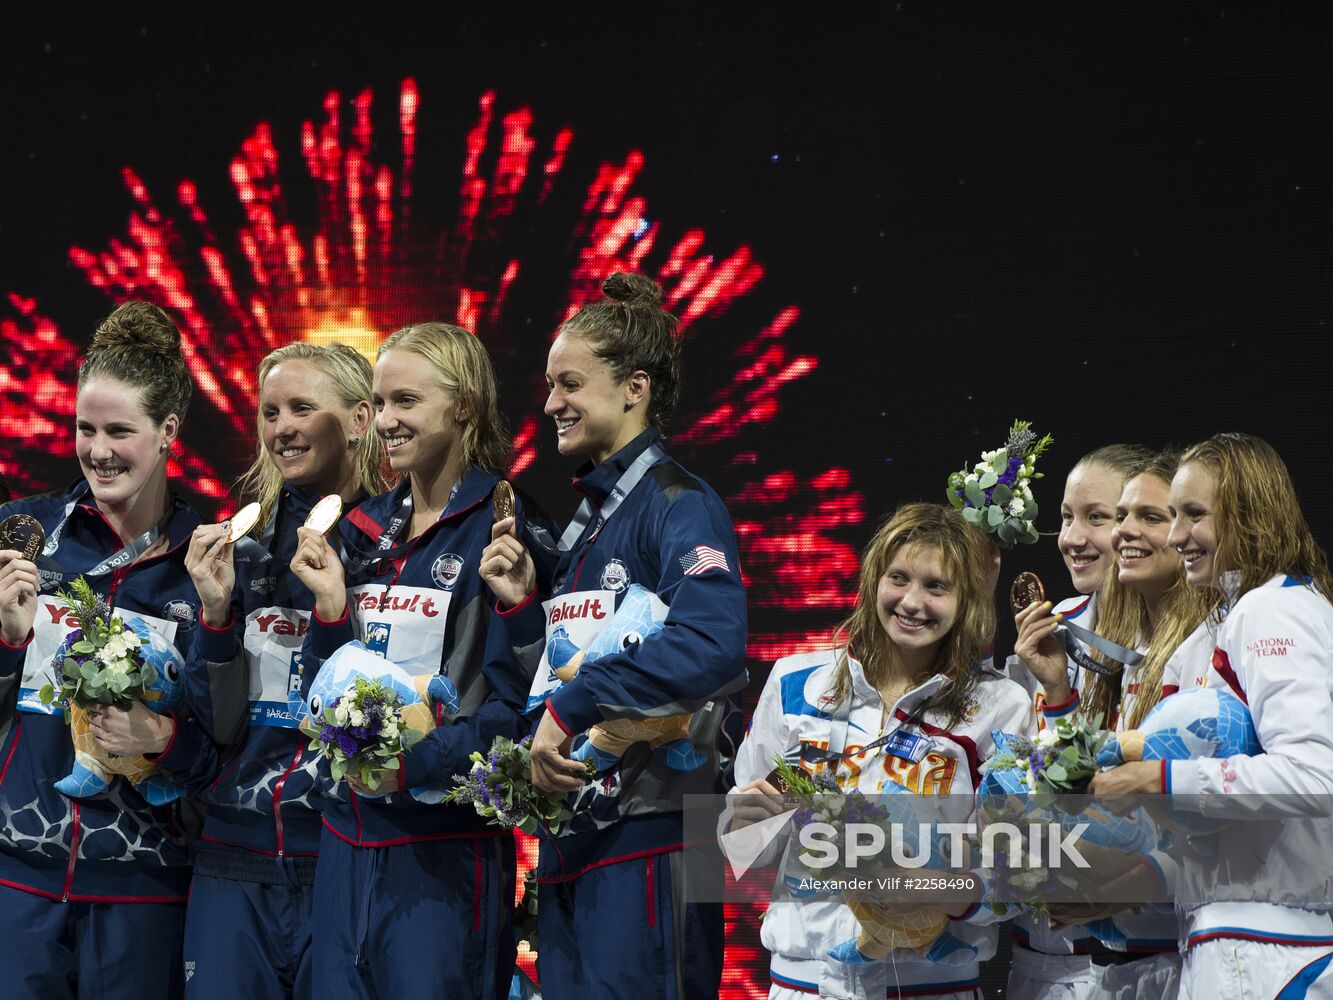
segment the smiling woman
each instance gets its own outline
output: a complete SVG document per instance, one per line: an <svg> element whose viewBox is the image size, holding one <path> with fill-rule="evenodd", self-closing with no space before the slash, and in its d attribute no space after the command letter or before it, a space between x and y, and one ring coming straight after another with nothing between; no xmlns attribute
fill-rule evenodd
<svg viewBox="0 0 1333 1000"><path fill-rule="evenodd" d="M99 325L79 373L75 451L84 477L63 494L47 494L0 507L0 521L16 512L40 522L48 540L41 570L15 550L0 552L0 688L20 687L16 713L12 692L0 714L0 777L0 939L6 942L7 973L16 995L67 995L71 987L111 998L180 996L180 939L190 859L175 805L151 807L162 800L146 784L135 791L115 779L103 792L72 800L56 792L50 778L74 772L73 746L58 706L45 706L25 694L42 681L70 625L54 588L79 575L120 614L135 616L169 645L183 650L196 623L194 593L182 560L198 518L190 507L172 495L167 474L168 454L178 435L192 392L175 325L163 311L145 302L128 302ZM91 731L102 748L123 753L128 741L143 741L161 769L188 788L204 784L216 774L216 754L191 721L169 715L154 715L137 702L131 709L109 708L90 720ZM153 941L152 960L125 944L131 941Z"/></svg>

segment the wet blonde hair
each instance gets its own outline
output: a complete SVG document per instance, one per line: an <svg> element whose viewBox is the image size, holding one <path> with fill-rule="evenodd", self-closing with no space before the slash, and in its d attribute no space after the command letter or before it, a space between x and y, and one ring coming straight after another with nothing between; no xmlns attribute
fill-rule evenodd
<svg viewBox="0 0 1333 1000"><path fill-rule="evenodd" d="M835 630L834 647L845 647L838 659L829 693L835 704L846 702L852 692L848 653L862 663L867 679L878 686L891 672L897 649L889 639L878 616L878 585L899 552L907 546L918 545L937 550L954 585L959 613L951 629L940 642L935 663L917 682L939 671L953 679L942 698L932 706L947 716L951 727L961 722L980 677L976 668L992 642L996 622L993 597L986 584L991 555L990 546L983 532L963 519L960 512L946 505L915 503L900 506L875 534L862 554L856 610Z"/></svg>
<svg viewBox="0 0 1333 1000"><path fill-rule="evenodd" d="M1316 542L1303 515L1287 466L1271 445L1256 436L1240 433L1220 433L1186 450L1180 464L1197 463L1209 469L1216 479L1216 519L1218 550L1214 561L1218 571L1237 571L1240 575L1239 590L1231 596L1234 600L1279 574L1310 580L1316 590L1333 600L1333 586L1324 550Z"/></svg>
<svg viewBox="0 0 1333 1000"><path fill-rule="evenodd" d="M430 364L440 385L453 395L462 430L463 467L503 472L513 443L498 408L497 382L490 356L477 338L465 329L441 322L427 322L404 327L388 337L379 348L377 360L390 350L404 350L415 354Z"/></svg>
<svg viewBox="0 0 1333 1000"><path fill-rule="evenodd" d="M312 365L327 379L340 405L350 412L360 401L372 405L372 370L368 360L353 348L339 343L324 345L296 342L270 352L260 363L257 374L260 391L272 370L284 362L299 361ZM252 533L261 531L277 504L283 485L282 477L263 442L264 417L261 404L256 413L257 452L254 461L237 483L237 494L258 501L261 506L261 515ZM369 426L355 447L354 463L355 485L358 491L373 495L384 491L388 485L383 469L383 445L373 428Z"/></svg>

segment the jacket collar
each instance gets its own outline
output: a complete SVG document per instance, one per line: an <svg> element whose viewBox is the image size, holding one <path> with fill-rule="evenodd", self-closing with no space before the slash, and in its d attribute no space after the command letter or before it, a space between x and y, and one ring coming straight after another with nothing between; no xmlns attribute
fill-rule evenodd
<svg viewBox="0 0 1333 1000"><path fill-rule="evenodd" d="M201 523L197 512L172 490L169 494L172 505L171 517L166 530L169 551L173 551L190 538L195 528ZM110 525L104 514L97 508L86 480L80 477L65 491L62 497L64 504L74 501L76 505L72 514L81 514L110 534ZM121 539L121 544L127 544L131 539Z"/></svg>
<svg viewBox="0 0 1333 1000"><path fill-rule="evenodd" d="M406 476L388 492L374 498L356 509L364 515L352 519L352 523L374 541L397 512L410 493L410 479ZM486 500L491 494L501 477L493 472L477 468L466 470L460 480L457 488L436 524L446 521Z"/></svg>
<svg viewBox="0 0 1333 1000"><path fill-rule="evenodd" d="M595 505L608 497L621 476L638 457L653 444L661 444L661 434L656 428L650 427L598 466L589 461L577 470L573 484L575 489L590 499Z"/></svg>
<svg viewBox="0 0 1333 1000"><path fill-rule="evenodd" d="M904 694L900 700L898 707L910 712L940 691L952 681L947 675L937 673ZM853 690L854 701L860 701L872 704L883 704L883 698L879 691L867 679L860 661L848 655L848 664Z"/></svg>

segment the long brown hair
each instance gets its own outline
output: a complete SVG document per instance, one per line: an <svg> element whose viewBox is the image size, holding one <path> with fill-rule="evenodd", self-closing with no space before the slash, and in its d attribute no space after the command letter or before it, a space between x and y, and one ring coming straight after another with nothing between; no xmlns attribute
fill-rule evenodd
<svg viewBox="0 0 1333 1000"><path fill-rule="evenodd" d="M674 413L679 397L682 372L679 320L662 308L663 295L660 285L643 275L616 272L602 282L603 300L585 305L560 327L559 334L583 338L595 356L608 363L615 382L621 383L635 371L642 370L650 376L650 394L647 411L648 423L661 431Z"/></svg>
<svg viewBox="0 0 1333 1000"><path fill-rule="evenodd" d="M990 546L982 530L966 522L958 511L946 505L914 503L901 506L878 530L863 552L857 604L851 615L835 629L833 646L842 647L829 694L836 704L847 701L852 691L848 654L860 660L868 680L877 686L891 673L897 649L889 639L878 616L878 586L898 552L911 544L937 549L947 572L955 585L959 612L951 629L940 643L937 658L928 672L914 680L919 682L936 672L947 674L953 681L934 707L947 716L949 728L961 722L980 677L976 667L992 641L996 623L993 596L987 589L987 572L991 557Z"/></svg>
<svg viewBox="0 0 1333 1000"><path fill-rule="evenodd" d="M1147 640L1148 650L1138 670L1139 693L1125 722L1127 728L1135 728L1160 699L1162 680L1166 664L1184 640L1201 625L1218 601L1215 595L1187 585L1182 562L1160 602L1155 627L1148 617L1147 603L1141 594L1121 582L1113 567L1098 595L1096 633L1131 650ZM1111 727L1121 707L1122 675L1118 672L1110 676L1089 674L1083 702L1085 712L1090 715L1100 715L1104 726ZM1152 456L1127 477L1126 482L1143 475L1152 476L1169 487L1179 463L1179 452L1167 450ZM1105 654L1094 652L1094 657L1104 663L1111 662Z"/></svg>
<svg viewBox="0 0 1333 1000"><path fill-rule="evenodd" d="M1229 595L1233 601L1277 575L1288 575L1309 581L1324 596L1333 601L1333 585L1325 552L1316 542L1303 515L1287 466L1271 445L1256 436L1240 433L1220 433L1186 450L1180 464L1197 463L1211 471L1216 480L1216 508L1214 512L1218 547L1214 562L1218 572L1238 571L1239 589Z"/></svg>
<svg viewBox="0 0 1333 1000"><path fill-rule="evenodd" d="M182 354L180 333L176 325L164 310L146 301L132 300L120 305L98 325L87 353L78 370L78 388L94 377L103 376L111 377L140 392L144 411L156 428L160 426L173 413L183 425L194 386Z"/></svg>

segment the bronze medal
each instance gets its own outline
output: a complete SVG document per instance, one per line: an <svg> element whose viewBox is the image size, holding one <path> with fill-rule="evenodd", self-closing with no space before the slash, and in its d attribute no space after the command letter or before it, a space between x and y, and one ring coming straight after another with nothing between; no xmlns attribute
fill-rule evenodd
<svg viewBox="0 0 1333 1000"><path fill-rule="evenodd" d="M0 548L17 550L25 561L34 561L41 552L45 541L45 532L38 520L26 514L14 514L0 523Z"/></svg>
<svg viewBox="0 0 1333 1000"><path fill-rule="evenodd" d="M507 480L500 480L495 486L493 494L493 509L494 519L496 522L515 516L515 504L513 488Z"/></svg>
<svg viewBox="0 0 1333 1000"><path fill-rule="evenodd" d="M1012 612L1016 615L1035 602L1045 601L1045 594L1044 587L1040 579L1036 574L1029 571L1023 571L1016 576L1012 584L1010 595Z"/></svg>

